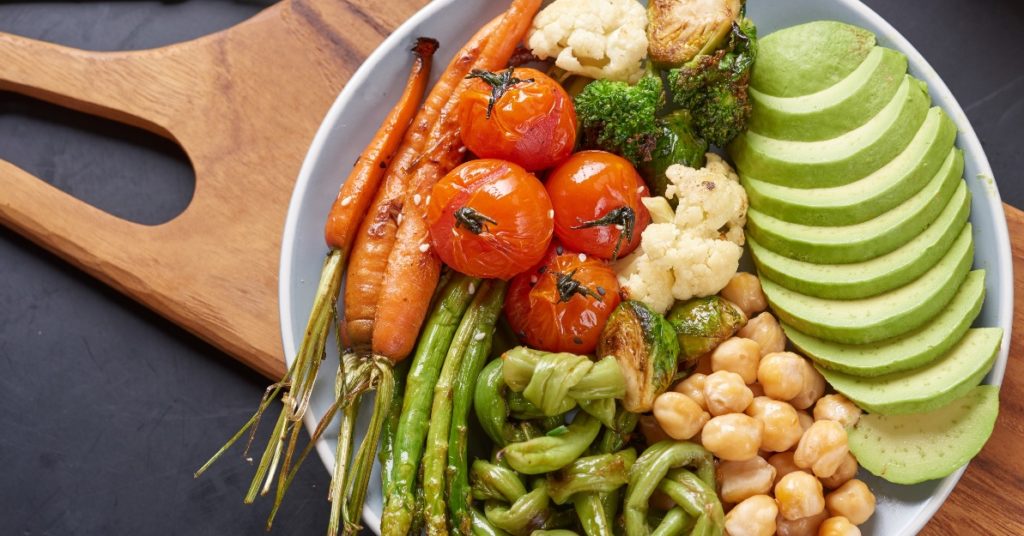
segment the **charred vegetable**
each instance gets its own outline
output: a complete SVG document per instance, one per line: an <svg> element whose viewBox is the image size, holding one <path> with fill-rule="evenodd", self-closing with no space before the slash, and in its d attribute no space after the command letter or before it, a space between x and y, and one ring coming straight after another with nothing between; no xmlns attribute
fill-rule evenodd
<svg viewBox="0 0 1024 536"><path fill-rule="evenodd" d="M576 98L576 111L581 130L581 144L583 148L604 150L624 157L637 167L653 191L660 195L664 193L664 171L671 164L679 163L698 168L703 166L707 143L696 136L687 115L670 115L663 117L658 116L665 103L664 87L660 76L651 71L634 85L617 81L599 80L589 83Z"/></svg>
<svg viewBox="0 0 1024 536"><path fill-rule="evenodd" d="M722 44L730 32L732 25L743 9L743 0L650 0L648 7L648 30L649 54L652 60L660 65L677 66L689 61L700 54L712 51Z"/></svg>
<svg viewBox="0 0 1024 536"><path fill-rule="evenodd" d="M733 335L746 324L747 319L741 310L734 304L718 296L709 296L676 303L667 315L667 319L675 329L681 353L680 358L680 369L688 368L696 363L698 357L712 350L725 340Z"/></svg>
<svg viewBox="0 0 1024 536"><path fill-rule="evenodd" d="M640 413L650 411L656 396L667 390L676 374L681 338L677 336L677 329L662 316L641 302L632 300L622 302L611 315L601 335L598 346L598 356L615 356L626 379L626 393L622 404L629 412Z"/></svg>
<svg viewBox="0 0 1024 536"><path fill-rule="evenodd" d="M718 146L724 146L745 129L752 109L748 94L749 79L756 54L756 28L749 19L743 18L732 24L728 39L724 47L707 53L701 53L681 66L670 71L668 77L673 103L693 113L695 130L701 137Z"/></svg>

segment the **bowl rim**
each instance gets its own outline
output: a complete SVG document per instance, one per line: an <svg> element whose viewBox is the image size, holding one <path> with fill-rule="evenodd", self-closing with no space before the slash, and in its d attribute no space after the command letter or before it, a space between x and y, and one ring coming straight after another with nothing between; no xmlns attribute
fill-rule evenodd
<svg viewBox="0 0 1024 536"><path fill-rule="evenodd" d="M959 103L942 79L915 47L883 17L859 0L831 0L861 15L873 25L875 32L908 57L909 64L918 68L917 76L928 84L934 100L940 99L959 130L959 146L977 166L979 176L988 178L989 199L996 206L986 214L977 216L991 218L995 234L992 238L997 244L996 259L999 275L995 285L1003 299L996 312L1004 333L997 360L988 376L992 385L1001 386L1008 358L1013 316L1013 269L1007 225L1000 195L988 158L972 126ZM356 96L356 88L361 87L382 60L409 40L417 27L424 21L449 8L458 0L434 0L423 7L391 33L365 60L347 83L327 112L319 127L301 166L289 204L282 239L279 275L279 311L282 341L286 363L294 361L296 351L295 342L296 327L292 321L291 297L293 267L290 254L295 246L295 232L299 223L299 207L304 199L318 161L326 150L326 143L342 112ZM921 530L945 502L970 463L945 478L908 525L911 535ZM333 448L322 438L316 445L317 454L330 472L327 460L333 458ZM379 534L380 516L364 505L363 519L372 531ZM310 434L316 428L317 420L311 411L304 416L304 423Z"/></svg>

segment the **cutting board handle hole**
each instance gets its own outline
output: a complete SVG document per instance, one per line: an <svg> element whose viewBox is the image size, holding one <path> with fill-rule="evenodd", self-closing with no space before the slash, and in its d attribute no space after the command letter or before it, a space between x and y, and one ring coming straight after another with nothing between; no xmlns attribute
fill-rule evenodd
<svg viewBox="0 0 1024 536"><path fill-rule="evenodd" d="M9 142L0 147L0 157L80 200L119 218L145 225L158 225L172 220L186 209L191 201L195 190L195 173L185 152L175 142L138 128L79 112L14 93L0 92L0 135Z"/></svg>

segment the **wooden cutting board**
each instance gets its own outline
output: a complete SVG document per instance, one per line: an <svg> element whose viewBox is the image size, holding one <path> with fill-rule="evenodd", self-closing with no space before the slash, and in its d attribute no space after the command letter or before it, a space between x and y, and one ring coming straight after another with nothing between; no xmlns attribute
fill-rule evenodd
<svg viewBox="0 0 1024 536"><path fill-rule="evenodd" d="M194 199L185 212L167 224L148 226L127 222L80 201L0 159L0 221L89 273L186 328L270 378L280 377L284 369L278 321L277 274L284 217L299 167L321 119L349 77L379 42L427 0L285 0L234 28L184 43L138 52L98 52L84 51L0 33L0 90L13 91L78 110L137 126L178 142L189 157L197 174ZM1015 452L1024 439L1024 367L1011 359L1002 392L1002 410L993 439L973 462L953 494L922 534L1024 534L1024 521L1018 512L1024 503L1024 459ZM1016 296L1024 301L1024 213L1005 206L1013 244ZM1024 308L1016 306L1011 358L1023 352Z"/></svg>

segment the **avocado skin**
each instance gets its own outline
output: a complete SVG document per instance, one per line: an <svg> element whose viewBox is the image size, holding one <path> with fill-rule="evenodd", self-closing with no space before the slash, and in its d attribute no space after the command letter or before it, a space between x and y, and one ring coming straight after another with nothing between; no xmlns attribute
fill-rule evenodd
<svg viewBox="0 0 1024 536"><path fill-rule="evenodd" d="M814 361L817 366L860 377L872 377L912 369L926 365L945 353L961 339L981 310L985 294L985 271L977 270L969 274L950 303L937 315L916 329L898 337L875 343L860 345L849 345L827 341L809 336L786 324L781 324L788 338L795 347Z"/></svg>
<svg viewBox="0 0 1024 536"><path fill-rule="evenodd" d="M937 263L961 233L972 233L971 225L967 222L970 209L970 193L964 188L964 195L955 195L932 224L923 232L892 252L863 262L844 264L821 264L807 263L777 254L763 247L752 237L747 237L753 259L758 270L762 275L791 290L811 296L830 299L858 299L873 296L908 284Z"/></svg>
<svg viewBox="0 0 1024 536"><path fill-rule="evenodd" d="M861 466L873 474L897 484L914 484L947 476L970 461L982 448L992 433L999 410L999 386L982 385L973 388L961 398L937 410L928 413L891 416L873 414L863 415L855 426L848 428L849 449Z"/></svg>
<svg viewBox="0 0 1024 536"><path fill-rule="evenodd" d="M973 259L973 243L968 235L967 240L959 239L939 263L912 283L880 295L858 300L829 300L803 295L784 288L766 278L762 279L763 291L780 320L809 335L829 341L850 344L863 344L876 342L901 335L919 327L936 315L950 302L969 272Z"/></svg>
<svg viewBox="0 0 1024 536"><path fill-rule="evenodd" d="M925 230L938 216L951 199L959 195L966 195L966 186L962 179L964 162L962 152L958 149L951 152L942 167L928 185L901 205L871 220L850 226L832 227L804 226L781 221L766 215L754 208L748 210L748 232L755 240L769 250L800 261L822 264L837 264L861 262L886 254L900 247Z"/></svg>
<svg viewBox="0 0 1024 536"><path fill-rule="evenodd" d="M860 65L876 44L875 36L870 31L838 21L814 21L777 31L760 39L758 65L752 73L750 85L765 94L782 97L793 97L814 93L830 87L850 74Z"/></svg>
<svg viewBox="0 0 1024 536"><path fill-rule="evenodd" d="M954 145L957 133L956 125L939 107L932 107L924 123L903 153L867 177L849 184L830 188L791 188L765 182L750 176L740 175L741 181L746 190L751 206L768 215L787 222L813 226L836 226L851 225L869 220L899 205L924 187L942 165Z"/></svg>
<svg viewBox="0 0 1024 536"><path fill-rule="evenodd" d="M799 141L818 141L833 138L861 126L873 117L890 101L897 91L907 69L907 58L902 53L883 47L875 47L861 65L847 77L835 85L815 94L788 98L770 96L751 88L750 93L753 106L749 129L765 136L777 139Z"/></svg>
<svg viewBox="0 0 1024 536"><path fill-rule="evenodd" d="M1002 336L1001 328L976 328L970 330L948 351L938 359L927 365L916 369L870 378L860 378L819 367L819 371L834 388L865 410L884 415L923 413L937 409L962 396L968 391L979 384L991 368L997 354Z"/></svg>
<svg viewBox="0 0 1024 536"><path fill-rule="evenodd" d="M905 149L922 124L931 105L926 84L906 75L903 85L886 107L866 124L853 131L831 139L812 142L787 141L768 138L750 130L740 135L728 146L729 153L738 167L743 169L743 173L771 183L800 188L813 188L838 186L856 181L879 169Z"/></svg>

